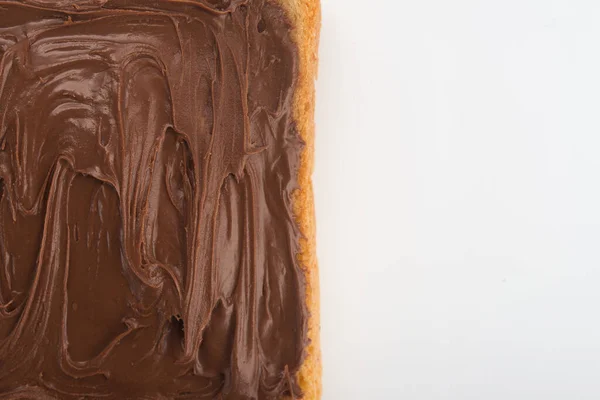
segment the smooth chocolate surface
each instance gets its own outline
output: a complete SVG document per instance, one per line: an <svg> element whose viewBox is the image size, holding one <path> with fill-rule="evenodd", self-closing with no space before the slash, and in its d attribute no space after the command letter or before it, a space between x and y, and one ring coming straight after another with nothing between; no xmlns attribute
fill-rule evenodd
<svg viewBox="0 0 600 400"><path fill-rule="evenodd" d="M29 0L0 3L0 399L270 399L300 395L297 377L307 339L303 273L296 257L301 236L294 219L291 203L303 144L292 120L292 103L297 70L297 48L290 38L290 26L281 8L265 0Z"/></svg>

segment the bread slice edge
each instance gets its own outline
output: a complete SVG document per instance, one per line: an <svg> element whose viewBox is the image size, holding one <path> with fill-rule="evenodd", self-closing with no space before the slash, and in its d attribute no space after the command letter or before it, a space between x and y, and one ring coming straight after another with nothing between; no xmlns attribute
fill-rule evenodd
<svg viewBox="0 0 600 400"><path fill-rule="evenodd" d="M321 382L322 368L320 342L320 314L319 277L316 253L316 236L314 202L312 179L314 160L314 143L315 127L314 122L315 100L315 82L318 64L318 48L321 19L320 0L275 0L285 11L292 25L291 36L297 47L299 57L297 78L293 103L293 117L299 133L305 144L301 157L297 179L299 188L293 194L293 209L297 223L302 233L298 258L303 269L305 280L305 301L308 313L307 329L308 343L305 353L305 357L298 374L299 385L303 393L302 400L317 400L321 398Z"/></svg>

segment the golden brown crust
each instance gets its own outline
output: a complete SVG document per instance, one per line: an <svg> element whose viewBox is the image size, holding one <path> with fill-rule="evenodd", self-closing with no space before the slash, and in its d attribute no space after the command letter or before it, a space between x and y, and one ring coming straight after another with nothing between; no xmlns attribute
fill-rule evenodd
<svg viewBox="0 0 600 400"><path fill-rule="evenodd" d="M317 400L321 398L321 370L319 280L316 252L314 203L312 183L312 176L314 160L314 102L315 95L314 82L316 78L318 59L317 55L321 17L319 0L277 0L286 10L293 27L292 36L298 47L299 56L298 77L294 102L294 117L298 130L306 145L302 155L298 178L299 189L294 194L294 211L299 225L304 237L300 244L299 260L305 271L306 285L306 302L309 313L308 328L309 345L306 350L306 356L299 373L299 382L304 395L303 400Z"/></svg>

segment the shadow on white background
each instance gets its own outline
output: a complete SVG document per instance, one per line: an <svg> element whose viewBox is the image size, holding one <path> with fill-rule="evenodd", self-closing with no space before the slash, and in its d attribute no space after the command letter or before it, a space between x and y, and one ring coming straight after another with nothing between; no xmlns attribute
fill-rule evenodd
<svg viewBox="0 0 600 400"><path fill-rule="evenodd" d="M322 334L325 400L349 399L489 399L600 399L600 323L597 310L600 297L600 4L594 1L513 0L501 2L469 1L322 0L323 14L317 94L317 126L315 183L322 296Z"/></svg>

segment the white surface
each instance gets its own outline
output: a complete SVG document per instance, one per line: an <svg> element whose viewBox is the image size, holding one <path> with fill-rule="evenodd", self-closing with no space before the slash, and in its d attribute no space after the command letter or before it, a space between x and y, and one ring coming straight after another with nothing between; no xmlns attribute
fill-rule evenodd
<svg viewBox="0 0 600 400"><path fill-rule="evenodd" d="M482 400L529 399L600 399L600 1L492 0L324 0L317 110L316 196L322 289L322 336L324 371L324 400L431 399Z"/></svg>

